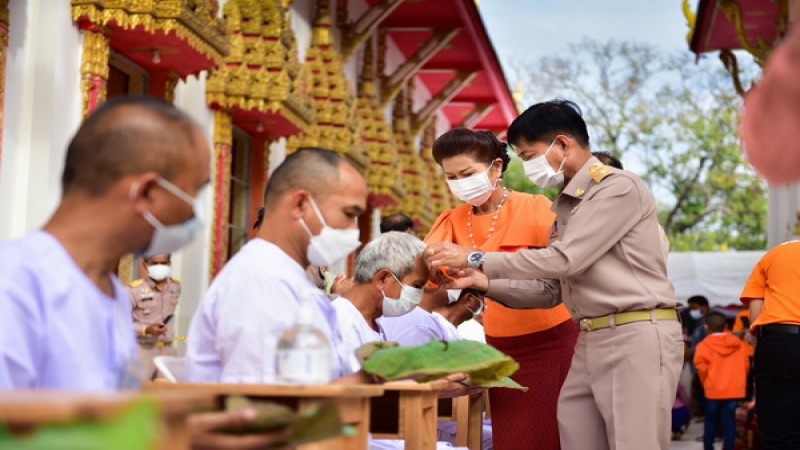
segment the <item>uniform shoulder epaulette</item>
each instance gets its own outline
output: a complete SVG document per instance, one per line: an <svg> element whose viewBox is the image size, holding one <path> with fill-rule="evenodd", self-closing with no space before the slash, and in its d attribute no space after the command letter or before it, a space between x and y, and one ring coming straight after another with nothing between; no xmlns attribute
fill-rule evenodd
<svg viewBox="0 0 800 450"><path fill-rule="evenodd" d="M180 280L178 278L172 277L171 276L171 280L173 283L180 284Z"/></svg>
<svg viewBox="0 0 800 450"><path fill-rule="evenodd" d="M130 283L129 282L129 287L134 288L136 288L140 286L144 283L144 280L140 278L140 279L135 280Z"/></svg>
<svg viewBox="0 0 800 450"><path fill-rule="evenodd" d="M595 183L599 183L608 176L612 174L613 170L611 167L601 163L596 163L589 167L589 172L591 176Z"/></svg>

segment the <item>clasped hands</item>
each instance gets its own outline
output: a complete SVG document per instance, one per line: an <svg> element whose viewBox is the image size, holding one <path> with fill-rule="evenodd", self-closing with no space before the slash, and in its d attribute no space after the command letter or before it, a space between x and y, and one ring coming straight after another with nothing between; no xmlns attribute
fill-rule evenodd
<svg viewBox="0 0 800 450"><path fill-rule="evenodd" d="M429 269L429 277L432 282L446 289L461 289L472 288L485 293L489 287L488 277L481 271L468 268L468 255L475 251L452 243L444 242L430 245L425 249L423 256Z"/></svg>

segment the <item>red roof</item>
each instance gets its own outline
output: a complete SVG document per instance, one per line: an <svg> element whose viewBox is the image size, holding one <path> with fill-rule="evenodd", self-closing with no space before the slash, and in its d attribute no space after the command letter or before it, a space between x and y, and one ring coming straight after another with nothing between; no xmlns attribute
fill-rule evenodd
<svg viewBox="0 0 800 450"><path fill-rule="evenodd" d="M474 0L410 0L404 2L387 18L381 23L381 27L388 29L389 35L406 58L412 56L433 34L435 30L445 30L460 29L459 33L441 50L430 59L416 75L434 97L456 76L458 71L478 72L477 76L448 103L441 109L454 127L464 125L465 118L480 108L491 105L487 112L472 128L490 130L497 133L503 133L517 114L516 107L497 56L479 13ZM376 4L379 0L371 0L370 4Z"/></svg>
<svg viewBox="0 0 800 450"><path fill-rule="evenodd" d="M700 0L697 10L697 15L695 28L690 45L691 50L697 54L724 49L734 50L744 48L738 37L735 24L728 18L721 7L723 0ZM771 45L776 39L780 14L777 2L762 0L737 0L743 15L743 21L746 34L752 43L757 44L759 39Z"/></svg>

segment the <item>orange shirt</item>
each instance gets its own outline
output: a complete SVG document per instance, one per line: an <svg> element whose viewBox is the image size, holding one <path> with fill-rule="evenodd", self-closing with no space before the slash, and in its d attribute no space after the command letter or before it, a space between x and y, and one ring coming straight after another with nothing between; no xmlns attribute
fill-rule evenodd
<svg viewBox="0 0 800 450"><path fill-rule="evenodd" d="M695 352L694 363L703 386L706 398L716 400L745 398L746 394L747 373L749 369L749 359L745 343L731 333L714 333L709 335L699 343Z"/></svg>
<svg viewBox="0 0 800 450"><path fill-rule="evenodd" d="M800 325L800 241L791 241L775 247L771 250L758 262L745 286L741 296L741 301L748 306L751 299L764 299L764 304L761 313L751 325L751 330L766 324L780 323L795 324Z"/></svg>
<svg viewBox="0 0 800 450"><path fill-rule="evenodd" d="M493 213L480 216L472 216L472 233L479 250L489 252L515 252L522 249L547 247L549 239L549 232L556 215L550 210L551 202L544 196L509 191L509 195L498 216L494 232L487 242L487 235L492 223ZM549 329L572 318L564 304L548 309L512 309L487 299L487 306L484 316L484 327L487 335L495 337L519 336ZM470 205L466 204L441 214L425 238L426 243L451 242L466 247L472 247L468 226Z"/></svg>

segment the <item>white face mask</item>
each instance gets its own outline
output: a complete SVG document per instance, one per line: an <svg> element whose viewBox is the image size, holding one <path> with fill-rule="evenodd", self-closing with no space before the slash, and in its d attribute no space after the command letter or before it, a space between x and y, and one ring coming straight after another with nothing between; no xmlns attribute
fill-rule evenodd
<svg viewBox="0 0 800 450"><path fill-rule="evenodd" d="M314 235L303 219L299 219L300 223L309 235L310 239L309 245L307 249L307 257L310 264L320 266L330 266L334 265L346 257L361 245L359 229L341 229L333 228L327 225L313 198L309 197L310 203L316 215L323 226L320 234Z"/></svg>
<svg viewBox="0 0 800 450"><path fill-rule="evenodd" d="M412 311L415 307L421 303L424 289L416 288L403 284L392 272L392 276L401 284L401 292L399 300L388 297L383 292L383 316L390 317L402 316Z"/></svg>
<svg viewBox="0 0 800 450"><path fill-rule="evenodd" d="M527 177L538 186L543 189L559 187L563 187L564 183L564 178L563 167L566 160L565 157L556 173L547 160L546 156L556 142L555 139L548 147L545 153L539 156L523 162L524 171Z"/></svg>
<svg viewBox="0 0 800 450"><path fill-rule="evenodd" d="M479 206L485 203L491 196L496 186L497 182L492 184L488 176L488 172L492 169L493 165L491 163L486 170L461 179L446 180L450 190L457 198L474 206Z"/></svg>
<svg viewBox="0 0 800 450"><path fill-rule="evenodd" d="M478 306L477 310L472 310L468 305L467 307L466 302L464 305L469 312L472 313L472 318L475 319L479 317L482 313L485 308L485 304L483 299L480 299L479 308Z"/></svg>
<svg viewBox="0 0 800 450"><path fill-rule="evenodd" d="M447 290L448 298L448 304L452 304L457 302L461 294L462 290L460 289L450 289L452 290Z"/></svg>
<svg viewBox="0 0 800 450"><path fill-rule="evenodd" d="M689 313L690 315L693 319L698 320L702 318L703 316L703 312L699 310L692 309Z"/></svg>
<svg viewBox="0 0 800 450"><path fill-rule="evenodd" d="M161 281L167 278L171 275L171 266L164 264L155 264L147 266L148 277L156 281Z"/></svg>
<svg viewBox="0 0 800 450"><path fill-rule="evenodd" d="M204 223L203 206L200 200L191 196L167 180L161 178L156 182L170 193L192 206L194 216L185 222L168 226L163 225L151 212L147 211L142 214L144 218L155 230L149 246L142 254L146 257L150 256L175 252L191 242L202 228ZM133 186L130 194L133 195Z"/></svg>

